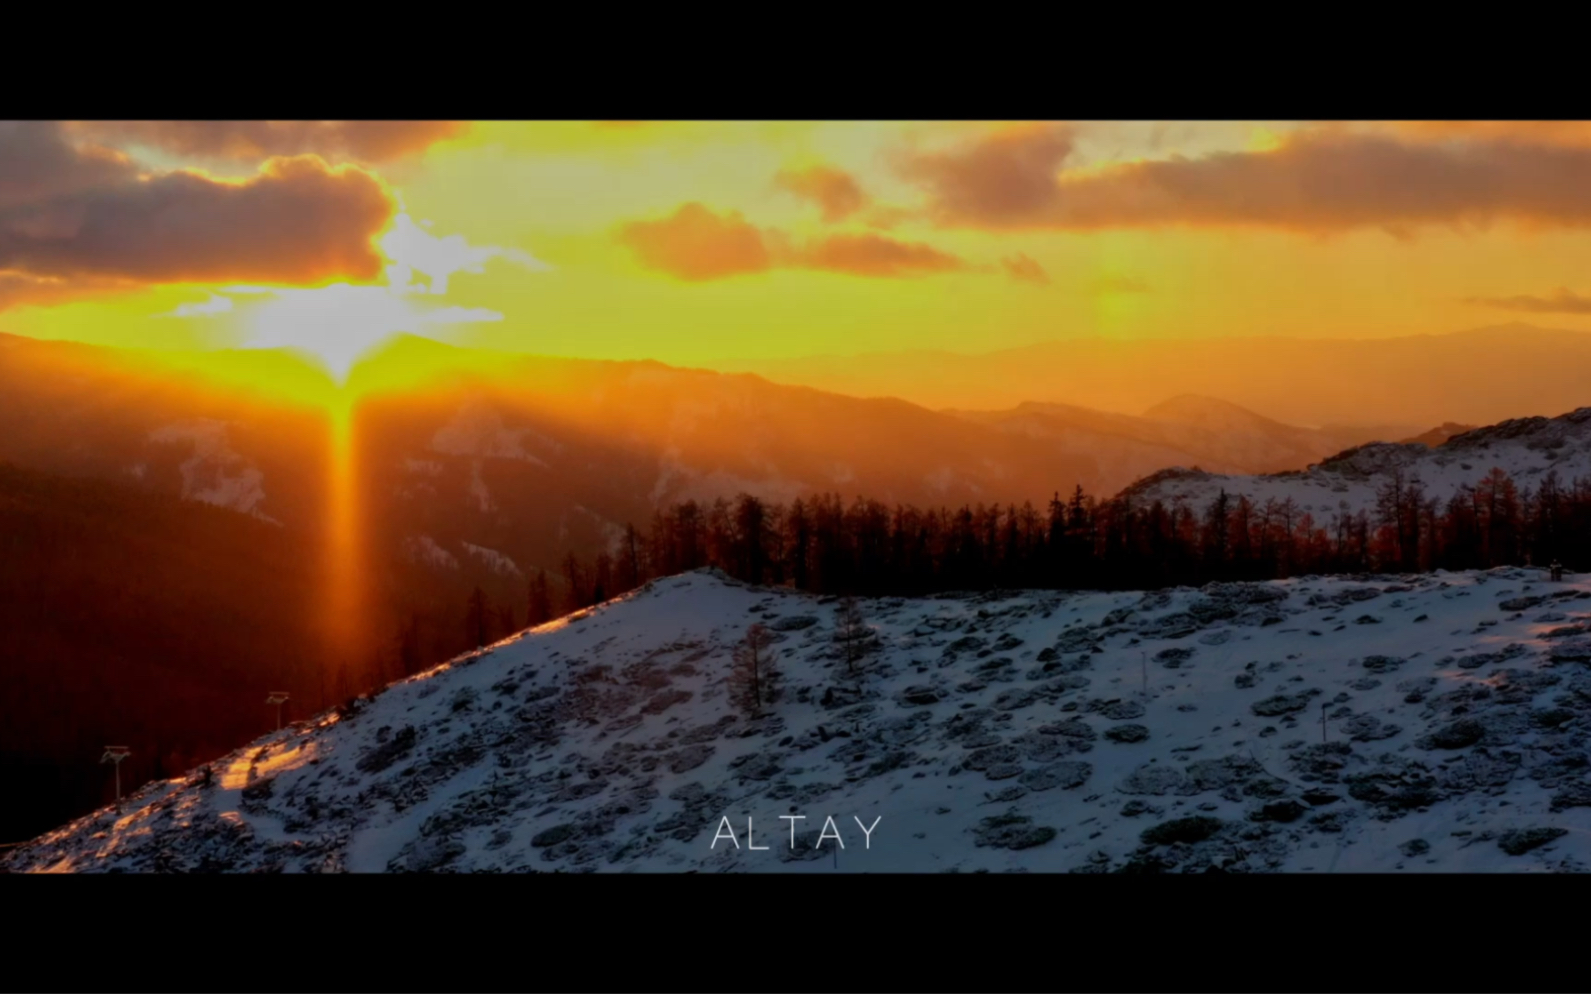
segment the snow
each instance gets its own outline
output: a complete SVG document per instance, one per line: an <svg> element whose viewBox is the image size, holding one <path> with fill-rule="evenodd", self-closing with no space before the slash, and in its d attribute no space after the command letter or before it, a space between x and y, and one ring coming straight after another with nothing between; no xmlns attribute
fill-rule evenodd
<svg viewBox="0 0 1591 994"><path fill-rule="evenodd" d="M1157 473L1126 490L1139 503L1184 501L1202 508L1223 489L1234 497L1242 495L1255 502L1294 500L1300 511L1313 512L1319 525L1345 506L1349 512L1374 511L1377 490L1394 468L1401 469L1406 479L1417 476L1426 487L1426 495L1444 502L1462 486L1475 484L1493 468L1503 468L1521 489L1537 486L1545 474L1554 470L1565 487L1576 477L1591 477L1591 407L1555 418L1520 419L1460 434L1433 448L1419 443L1366 445L1300 471L1258 476L1227 475L1184 469Z"/></svg>
<svg viewBox="0 0 1591 994"><path fill-rule="evenodd" d="M228 424L206 418L195 421L169 425L151 432L149 441L167 445L186 443L191 446L192 455L181 464L182 497L249 514L272 523L278 523L258 509L265 498L263 472L230 447ZM141 478L144 474L144 467L139 465L134 473Z"/></svg>
<svg viewBox="0 0 1591 994"><path fill-rule="evenodd" d="M440 545L430 535L408 536L404 542L406 554L412 562L427 564L440 568L457 570L460 564L456 557Z"/></svg>
<svg viewBox="0 0 1591 994"><path fill-rule="evenodd" d="M708 570L660 580L598 608L553 621L389 687L346 714L329 713L269 735L186 777L156 784L11 852L3 866L21 872L195 871L1003 872L1226 869L1230 872L1467 872L1585 870L1591 862L1591 672L1591 579L1549 583L1541 570L1507 568L1484 572L1319 578L1151 592L1022 592L860 602L877 641L853 679L832 642L835 603L799 593L746 586ZM760 719L737 713L724 690L731 649L752 621L774 628L783 692Z"/></svg>
<svg viewBox="0 0 1591 994"><path fill-rule="evenodd" d="M467 552L479 559L492 571L500 574L522 576L522 572L513 559L500 551L466 542L462 543Z"/></svg>
<svg viewBox="0 0 1591 994"><path fill-rule="evenodd" d="M501 415L481 401L464 405L455 417L434 434L430 447L433 452L450 455L519 460L546 467L547 462L527 449L526 443L531 442L546 451L559 452L563 449L559 443L528 428L508 428Z"/></svg>

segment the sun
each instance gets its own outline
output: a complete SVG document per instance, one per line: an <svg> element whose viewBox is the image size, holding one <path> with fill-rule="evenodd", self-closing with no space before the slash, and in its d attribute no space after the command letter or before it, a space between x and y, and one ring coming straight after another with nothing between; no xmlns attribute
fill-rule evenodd
<svg viewBox="0 0 1591 994"><path fill-rule="evenodd" d="M246 318L249 327L246 348L286 349L310 355L319 361L339 384L344 381L356 360L397 333L418 331L423 318L402 295L382 286L357 286L344 283L321 288L266 291L269 298L254 306Z"/></svg>
<svg viewBox="0 0 1591 994"><path fill-rule="evenodd" d="M480 273L487 262L498 258L536 272L552 268L520 249L470 245L458 234L439 238L400 212L378 244L387 261L385 284L338 283L317 287L230 286L212 294L210 302L179 307L173 316L199 318L225 314L233 316L244 328L242 346L247 349L286 349L312 358L339 384L345 383L355 363L399 334L435 335L449 328L473 323L502 321L501 312L444 303L450 277L457 272Z"/></svg>

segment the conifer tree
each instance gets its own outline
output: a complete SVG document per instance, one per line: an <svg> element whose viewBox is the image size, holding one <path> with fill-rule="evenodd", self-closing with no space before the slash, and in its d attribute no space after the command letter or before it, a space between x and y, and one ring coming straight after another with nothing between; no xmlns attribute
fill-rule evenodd
<svg viewBox="0 0 1591 994"><path fill-rule="evenodd" d="M772 703L777 675L771 648L774 642L774 634L761 624L753 624L748 629L744 637L734 650L730 684L731 698L738 707L752 717L760 717L765 706Z"/></svg>
<svg viewBox="0 0 1591 994"><path fill-rule="evenodd" d="M856 664L865 650L867 640L872 635L854 598L844 597L836 612L834 639L841 649L846 663L848 674L855 676L857 670Z"/></svg>

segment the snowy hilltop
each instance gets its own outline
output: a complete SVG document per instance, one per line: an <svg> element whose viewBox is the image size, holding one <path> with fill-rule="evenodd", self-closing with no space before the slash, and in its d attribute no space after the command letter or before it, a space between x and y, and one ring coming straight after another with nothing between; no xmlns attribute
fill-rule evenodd
<svg viewBox="0 0 1591 994"><path fill-rule="evenodd" d="M708 570L657 580L622 598L515 636L258 741L180 779L161 782L13 851L2 865L12 872L662 871L805 872L1584 870L1590 863L1591 581L1548 582L1544 571L1508 568L1476 573L1302 579L1151 592L1010 592L961 597L861 600L850 642L835 639L839 601L740 584ZM758 715L728 674L751 624L765 625L765 662Z"/></svg>
<svg viewBox="0 0 1591 994"><path fill-rule="evenodd" d="M1377 490L1397 471L1405 480L1417 478L1425 485L1426 495L1444 502L1463 486L1474 484L1494 468L1502 469L1520 488L1537 487L1548 473L1555 472L1564 488L1577 478L1591 479L1591 406L1555 418L1535 417L1511 420L1457 434L1432 447L1420 441L1368 444L1346 451L1300 471L1251 476L1226 475L1185 468L1163 470L1142 479L1123 492L1139 503L1186 501L1190 506L1202 508L1222 490L1233 497L1246 496L1255 504L1292 499L1300 511L1312 513L1320 520L1346 506L1349 513L1375 509ZM1441 436L1440 428L1430 438Z"/></svg>

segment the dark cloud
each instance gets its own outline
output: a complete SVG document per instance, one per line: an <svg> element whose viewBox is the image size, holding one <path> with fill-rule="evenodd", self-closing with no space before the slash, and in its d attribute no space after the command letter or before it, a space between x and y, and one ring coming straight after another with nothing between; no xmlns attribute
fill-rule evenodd
<svg viewBox="0 0 1591 994"><path fill-rule="evenodd" d="M1134 162L1083 170L1063 169L1073 147L1066 127L1042 127L995 133L952 151L906 155L898 165L903 175L924 186L929 196L927 215L942 225L994 228L1098 229L1167 226L1257 226L1323 233L1373 226L1407 237L1414 228L1427 225L1473 226L1503 219L1538 225L1578 226L1591 223L1591 148L1527 143L1509 136L1433 141L1326 126L1293 133L1274 149Z"/></svg>
<svg viewBox="0 0 1591 994"><path fill-rule="evenodd" d="M433 143L462 135L468 128L466 123L441 121L118 121L110 122L71 122L70 129L81 136L113 145L142 145L187 158L258 162L271 157L316 154L328 159L380 163L424 150Z"/></svg>
<svg viewBox="0 0 1591 994"><path fill-rule="evenodd" d="M134 180L137 168L124 154L93 146L79 148L68 142L56 122L0 122L0 212L18 205L39 202L55 196Z"/></svg>
<svg viewBox="0 0 1591 994"><path fill-rule="evenodd" d="M1533 313L1591 314L1591 297L1578 295L1565 288L1559 288L1556 292L1546 297L1523 295L1507 297L1481 297L1469 298L1467 302L1475 305L1509 311Z"/></svg>
<svg viewBox="0 0 1591 994"><path fill-rule="evenodd" d="M1041 285L1050 284L1050 277L1041 265L1025 254L1019 253L1013 256L1004 258L1000 261L1006 272L1013 280Z"/></svg>
<svg viewBox="0 0 1591 994"><path fill-rule="evenodd" d="M1072 131L1063 125L1000 131L947 152L905 154L896 162L902 175L927 187L932 194L931 215L942 223L980 226L1033 225L1037 219L1051 216L1061 203L1056 174L1073 149Z"/></svg>
<svg viewBox="0 0 1591 994"><path fill-rule="evenodd" d="M825 222L835 223L843 221L868 205L869 199L852 176L843 170L828 166L819 165L800 170L785 170L776 175L776 186L819 205Z"/></svg>
<svg viewBox="0 0 1591 994"><path fill-rule="evenodd" d="M319 157L269 159L256 175L243 182L219 182L194 173L174 172L82 190L0 211L0 267L40 276L132 279L147 282L226 280L309 283L337 276L366 280L380 275L382 260L370 240L389 220L395 206L377 179L354 167L329 168Z"/></svg>
<svg viewBox="0 0 1591 994"><path fill-rule="evenodd" d="M800 243L782 232L752 225L736 212L717 213L694 201L682 206L666 219L630 222L618 230L617 238L633 250L642 265L686 281L699 282L783 268L813 269L872 277L893 278L969 269L967 262L922 243L905 242L873 234L837 234Z"/></svg>

